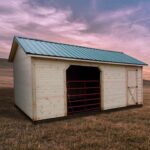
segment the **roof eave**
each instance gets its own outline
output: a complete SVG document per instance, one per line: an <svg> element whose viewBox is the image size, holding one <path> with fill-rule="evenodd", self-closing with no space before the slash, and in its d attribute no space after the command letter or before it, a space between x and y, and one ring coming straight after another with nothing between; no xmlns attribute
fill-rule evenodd
<svg viewBox="0 0 150 150"><path fill-rule="evenodd" d="M18 44L16 40L16 37L14 36L12 44L10 53L8 59L9 62L13 62L15 55L15 54L17 50Z"/></svg>
<svg viewBox="0 0 150 150"><path fill-rule="evenodd" d="M40 58L55 59L60 60L75 61L84 62L88 62L92 63L90 62L97 63L108 64L121 65L132 66L136 66L143 67L141 66L146 66L149 64L137 64L123 63L112 62L100 61L89 60L81 59L72 58L60 57L54 56L56 57L52 56L48 56L35 54L27 53L26 54L34 58Z"/></svg>

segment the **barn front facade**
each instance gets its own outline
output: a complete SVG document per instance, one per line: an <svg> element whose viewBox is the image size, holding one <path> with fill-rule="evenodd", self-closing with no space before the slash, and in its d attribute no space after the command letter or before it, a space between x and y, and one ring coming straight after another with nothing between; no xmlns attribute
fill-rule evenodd
<svg viewBox="0 0 150 150"><path fill-rule="evenodd" d="M12 46L9 58L9 61L13 62L14 70L14 81L15 103L18 107L34 121L46 119L66 116L78 113L87 112L99 111L130 106L133 105L143 105L143 89L142 68L146 64L121 52L107 51L84 47L51 42L20 37L15 37Z"/></svg>

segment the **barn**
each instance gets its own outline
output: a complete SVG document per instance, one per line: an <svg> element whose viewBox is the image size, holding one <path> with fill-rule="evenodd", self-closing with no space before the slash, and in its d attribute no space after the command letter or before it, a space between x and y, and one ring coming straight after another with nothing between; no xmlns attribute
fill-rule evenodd
<svg viewBox="0 0 150 150"><path fill-rule="evenodd" d="M35 121L46 119L66 116L86 112L100 111L131 106L134 105L143 105L143 88L142 69L145 63L127 55L121 52L110 51L85 47L65 44L40 40L21 37L14 37L11 50L8 61L13 62L14 72L14 83L15 105L23 111L28 116Z"/></svg>

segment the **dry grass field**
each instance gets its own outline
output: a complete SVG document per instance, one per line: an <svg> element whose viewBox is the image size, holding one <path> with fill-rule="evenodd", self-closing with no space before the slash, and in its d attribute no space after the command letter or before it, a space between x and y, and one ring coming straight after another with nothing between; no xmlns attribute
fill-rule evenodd
<svg viewBox="0 0 150 150"><path fill-rule="evenodd" d="M144 81L144 106L139 108L126 109L122 110L100 113L75 117L53 120L52 120L34 125L31 121L16 108L14 107L13 98L12 66L5 61L0 59L0 150L149 150L150 148L150 81Z"/></svg>

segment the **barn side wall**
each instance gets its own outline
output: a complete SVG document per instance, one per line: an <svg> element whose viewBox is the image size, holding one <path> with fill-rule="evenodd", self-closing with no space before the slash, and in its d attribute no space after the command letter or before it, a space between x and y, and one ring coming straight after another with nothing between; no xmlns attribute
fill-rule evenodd
<svg viewBox="0 0 150 150"><path fill-rule="evenodd" d="M36 105L37 111L36 109L37 120L39 120L58 117L65 116L67 115L67 109L66 86L66 69L71 65L91 66L99 68L101 72L100 77L101 83L101 107L100 109L104 110L122 107L126 107L127 105L127 69L132 68L134 67L132 67L117 65L112 65L93 63L80 62L70 61L57 60L45 59L41 59L35 58L33 59L34 65L34 73L33 73L35 77L35 93ZM138 94L137 92L138 97L138 101L141 105L143 101L142 94L142 71L141 67L136 67L137 70L138 68Z"/></svg>
<svg viewBox="0 0 150 150"><path fill-rule="evenodd" d="M14 84L15 100L15 104L26 114L31 118L33 119L32 101L32 77L31 72L32 74L31 67L31 57L27 56L21 48L22 47L18 47L14 60Z"/></svg>

